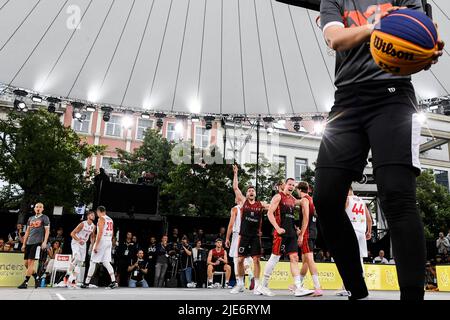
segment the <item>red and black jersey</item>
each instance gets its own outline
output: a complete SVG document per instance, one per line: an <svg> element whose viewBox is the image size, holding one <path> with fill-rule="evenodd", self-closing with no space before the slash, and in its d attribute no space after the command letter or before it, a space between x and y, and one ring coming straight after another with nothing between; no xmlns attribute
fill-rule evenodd
<svg viewBox="0 0 450 320"><path fill-rule="evenodd" d="M315 208L312 197L308 195L305 195L304 198L306 198L309 202L309 214L308 229L307 227L308 233L308 237L314 239L318 238L317 237L317 217L315 212Z"/></svg>
<svg viewBox="0 0 450 320"><path fill-rule="evenodd" d="M225 251L223 248L219 251L215 248L213 249L212 250L212 260L211 260L213 263L217 261L220 258L224 259Z"/></svg>
<svg viewBox="0 0 450 320"><path fill-rule="evenodd" d="M287 232L282 236L289 237L296 237L295 222L295 217L294 212L296 199L290 194L288 195L282 192L280 192L281 199L278 207L275 213L275 217L278 225Z"/></svg>
<svg viewBox="0 0 450 320"><path fill-rule="evenodd" d="M257 236L261 229L262 224L263 214L264 207L260 201L255 201L252 205L247 199L243 205L241 209L241 218L240 235L243 236L249 237L253 236Z"/></svg>

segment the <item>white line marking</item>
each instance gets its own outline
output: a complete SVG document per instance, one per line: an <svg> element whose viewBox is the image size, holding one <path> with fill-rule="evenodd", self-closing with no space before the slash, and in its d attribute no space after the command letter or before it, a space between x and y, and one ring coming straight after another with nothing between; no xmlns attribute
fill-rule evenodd
<svg viewBox="0 0 450 320"><path fill-rule="evenodd" d="M61 294L57 293L56 292L56 296L60 299L58 300L66 300Z"/></svg>

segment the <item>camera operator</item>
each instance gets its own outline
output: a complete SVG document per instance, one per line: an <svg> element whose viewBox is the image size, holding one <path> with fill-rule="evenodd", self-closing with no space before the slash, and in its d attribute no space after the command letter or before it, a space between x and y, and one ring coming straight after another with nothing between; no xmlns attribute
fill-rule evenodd
<svg viewBox="0 0 450 320"><path fill-rule="evenodd" d="M148 284L144 277L148 272L148 263L144 259L144 254L143 250L139 250L137 254L137 258L131 260L131 264L128 268L128 272L131 273L129 280L129 288L135 288L138 286L142 286L142 288L149 288Z"/></svg>
<svg viewBox="0 0 450 320"><path fill-rule="evenodd" d="M193 260L192 253L192 248L189 244L188 242L188 238L185 236L183 236L180 248L181 249L180 260L181 264L182 278L183 286L185 286L189 288L193 288L195 285L192 279Z"/></svg>

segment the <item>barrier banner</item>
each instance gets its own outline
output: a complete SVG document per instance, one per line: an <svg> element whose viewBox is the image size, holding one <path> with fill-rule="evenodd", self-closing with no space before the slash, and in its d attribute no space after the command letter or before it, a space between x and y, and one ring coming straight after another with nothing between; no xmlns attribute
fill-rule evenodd
<svg viewBox="0 0 450 320"><path fill-rule="evenodd" d="M0 287L16 287L22 283L24 279L26 269L24 265L23 253L0 253ZM34 287L34 279L35 278L31 277L28 284ZM37 266L37 260L36 263Z"/></svg>
<svg viewBox="0 0 450 320"><path fill-rule="evenodd" d="M365 278L366 284L369 290L375 290L394 291L399 290L399 287L397 278L397 274L395 265L367 264L365 266Z"/></svg>
<svg viewBox="0 0 450 320"><path fill-rule="evenodd" d="M450 292L450 266L438 266L440 265L436 266L437 280L439 291L445 291Z"/></svg>

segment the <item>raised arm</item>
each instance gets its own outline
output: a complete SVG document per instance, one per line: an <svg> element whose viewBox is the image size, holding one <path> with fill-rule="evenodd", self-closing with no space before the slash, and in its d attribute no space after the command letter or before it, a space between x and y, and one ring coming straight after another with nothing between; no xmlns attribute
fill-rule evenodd
<svg viewBox="0 0 450 320"><path fill-rule="evenodd" d="M278 207L281 200L281 196L278 194L272 198L267 215L270 222L278 234L284 234L285 232L286 231L277 224L274 214Z"/></svg>
<svg viewBox="0 0 450 320"><path fill-rule="evenodd" d="M233 165L233 170L234 174L233 181L233 189L235 193L235 195L238 200L239 204L242 204L244 201L245 203L245 198L240 189L239 190L238 179L238 169L237 165Z"/></svg>

